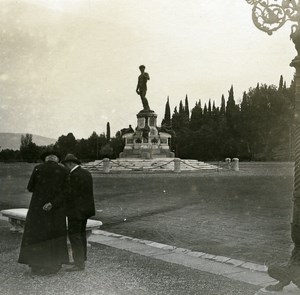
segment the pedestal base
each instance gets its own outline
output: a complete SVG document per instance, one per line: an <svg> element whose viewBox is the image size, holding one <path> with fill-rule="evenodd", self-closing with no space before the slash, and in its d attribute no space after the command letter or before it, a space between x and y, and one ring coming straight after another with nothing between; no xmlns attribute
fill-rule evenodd
<svg viewBox="0 0 300 295"><path fill-rule="evenodd" d="M138 158L142 159L165 158L174 158L174 153L170 151L170 147L172 134L167 131L165 127L157 127L157 116L155 112L151 110L141 110L137 115L137 126L134 130L130 124L128 129L122 129L122 136L125 140L125 144L124 149L119 155L120 158ZM170 129L172 131L171 126Z"/></svg>

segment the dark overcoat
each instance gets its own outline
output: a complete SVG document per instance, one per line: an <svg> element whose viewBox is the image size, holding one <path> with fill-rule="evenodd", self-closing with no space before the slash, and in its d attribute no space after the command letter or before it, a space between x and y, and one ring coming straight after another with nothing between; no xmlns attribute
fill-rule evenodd
<svg viewBox="0 0 300 295"><path fill-rule="evenodd" d="M27 214L21 248L18 262L32 266L46 267L57 266L68 261L66 218L65 205L68 188L68 173L66 169L55 162L50 161L35 167L28 184L28 190L33 193ZM50 211L44 211L43 206L49 202L54 206Z"/></svg>
<svg viewBox="0 0 300 295"><path fill-rule="evenodd" d="M90 172L86 170L79 166L75 170L71 172L70 177L70 192L68 197L67 206L67 213L68 217L75 219L87 219L95 214L95 210L93 190L93 181Z"/></svg>

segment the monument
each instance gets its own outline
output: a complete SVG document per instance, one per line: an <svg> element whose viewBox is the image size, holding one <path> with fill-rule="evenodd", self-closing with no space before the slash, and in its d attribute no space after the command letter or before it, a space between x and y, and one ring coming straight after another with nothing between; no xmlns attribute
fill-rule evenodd
<svg viewBox="0 0 300 295"><path fill-rule="evenodd" d="M149 74L145 72L145 66L142 64L139 68L141 73L138 78L138 81L136 89L137 94L141 97L143 108L137 115L137 126L134 130L130 124L128 128L121 129L123 139L125 139L125 146L123 152L120 153L120 158L141 158L145 159L158 158L174 158L174 153L170 151L170 146L172 134L173 132L170 126L157 127L157 115L154 111L150 109L148 101L146 97L147 89L147 83L150 78Z"/></svg>

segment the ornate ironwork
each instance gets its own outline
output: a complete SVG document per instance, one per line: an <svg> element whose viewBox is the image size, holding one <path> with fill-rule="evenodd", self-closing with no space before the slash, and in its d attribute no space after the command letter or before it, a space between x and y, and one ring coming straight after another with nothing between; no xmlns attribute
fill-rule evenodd
<svg viewBox="0 0 300 295"><path fill-rule="evenodd" d="M275 31L282 27L288 20L300 23L300 0L246 0L249 4L253 5L252 14L252 18L254 23L257 28L271 35Z"/></svg>

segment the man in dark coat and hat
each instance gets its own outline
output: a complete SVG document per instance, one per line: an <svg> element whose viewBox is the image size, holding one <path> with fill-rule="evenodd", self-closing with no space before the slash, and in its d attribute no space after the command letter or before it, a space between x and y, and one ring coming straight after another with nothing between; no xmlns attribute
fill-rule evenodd
<svg viewBox="0 0 300 295"><path fill-rule="evenodd" d="M18 263L29 265L33 274L44 275L58 272L62 265L69 262L67 243L66 216L65 211L65 204L68 188L68 172L63 166L58 164L59 160L59 156L55 152L51 151L43 154L41 157L44 163L36 166L34 169L28 184L28 190L33 193L27 214L20 252Z"/></svg>
<svg viewBox="0 0 300 295"><path fill-rule="evenodd" d="M72 250L74 262L74 266L65 271L80 271L84 270L87 257L87 250L86 227L88 218L95 215L95 210L93 190L93 182L91 174L80 166L80 160L72 154L68 154L62 162L70 171L70 190L66 206L67 210L68 224L68 234Z"/></svg>

